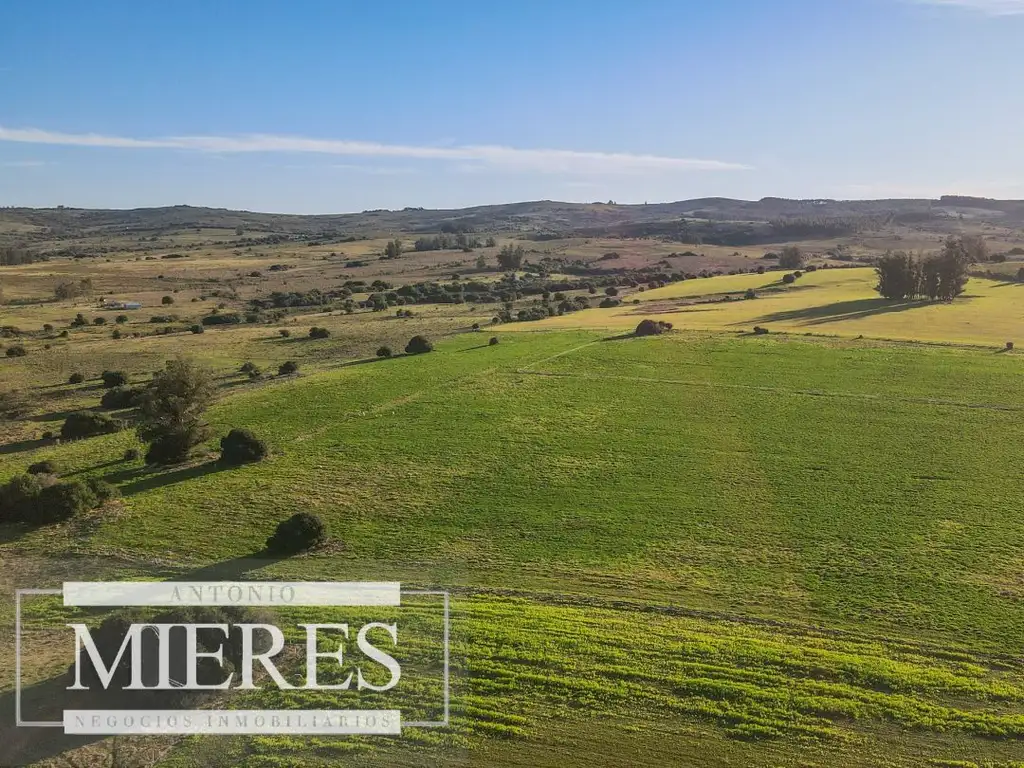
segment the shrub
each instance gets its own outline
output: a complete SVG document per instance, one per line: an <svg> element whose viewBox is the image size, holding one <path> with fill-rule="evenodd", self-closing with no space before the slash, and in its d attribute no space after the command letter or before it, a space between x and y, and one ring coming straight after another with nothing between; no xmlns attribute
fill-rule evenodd
<svg viewBox="0 0 1024 768"><path fill-rule="evenodd" d="M54 330L54 326L52 324L46 323L44 324L43 325L43 331L49 333L53 331Z"/></svg>
<svg viewBox="0 0 1024 768"><path fill-rule="evenodd" d="M68 380L68 383L74 385L79 384L85 381L85 375L79 372L76 372L71 374Z"/></svg>
<svg viewBox="0 0 1024 768"><path fill-rule="evenodd" d="M127 315L122 314L115 317L115 322L118 324L122 324L126 323L129 319Z"/></svg>
<svg viewBox="0 0 1024 768"><path fill-rule="evenodd" d="M1010 351L1014 349L1014 342L1010 341L1007 341L1005 345L1005 350Z"/></svg>
<svg viewBox="0 0 1024 768"><path fill-rule="evenodd" d="M24 346L20 345L12 345L6 349L5 353L7 357L21 357L27 355L27 352Z"/></svg>
<svg viewBox="0 0 1024 768"><path fill-rule="evenodd" d="M290 330L286 329L280 329L279 331L279 335L284 338L288 338L291 334Z"/></svg>
<svg viewBox="0 0 1024 768"><path fill-rule="evenodd" d="M31 518L37 504L38 497L43 487L43 479L37 475L21 474L13 477L7 482L0 486L0 522L24 522Z"/></svg>
<svg viewBox="0 0 1024 768"><path fill-rule="evenodd" d="M612 297L617 296L619 292L617 288L613 286L609 286L605 291L606 296Z"/></svg>
<svg viewBox="0 0 1024 768"><path fill-rule="evenodd" d="M329 337L330 333L328 329L320 327L312 327L309 332L309 339L324 339Z"/></svg>
<svg viewBox="0 0 1024 768"><path fill-rule="evenodd" d="M60 522L85 512L97 506L99 502L96 496L87 484L77 479L53 484L42 488L36 500L33 518L30 522L43 523Z"/></svg>
<svg viewBox="0 0 1024 768"><path fill-rule="evenodd" d="M120 493L119 489L103 479L95 477L86 478L86 484L89 490L96 499L97 505L101 505L112 499L120 497Z"/></svg>
<svg viewBox="0 0 1024 768"><path fill-rule="evenodd" d="M93 324L98 326L106 324L106 318L102 316L98 316L93 319Z"/></svg>
<svg viewBox="0 0 1024 768"><path fill-rule="evenodd" d="M748 288L744 295L744 299L746 300L757 299L757 294L753 288Z"/></svg>
<svg viewBox="0 0 1024 768"><path fill-rule="evenodd" d="M491 337L489 341L489 345L496 345L500 342L499 341L498 337L494 336L496 337Z"/></svg>
<svg viewBox="0 0 1024 768"><path fill-rule="evenodd" d="M266 443L260 439L251 431L247 429L233 429L220 441L221 451L221 461L233 465L260 461L268 455L268 449Z"/></svg>
<svg viewBox="0 0 1024 768"><path fill-rule="evenodd" d="M190 326L191 333L196 334L201 334L205 332L205 329L203 325L197 323Z"/></svg>
<svg viewBox="0 0 1024 768"><path fill-rule="evenodd" d="M44 460L31 464L27 469L27 473L34 475L42 474L53 475L59 474L59 467L53 460Z"/></svg>
<svg viewBox="0 0 1024 768"><path fill-rule="evenodd" d="M122 423L106 414L88 411L82 411L69 414L61 428L61 438L70 439L84 438L117 432L123 427Z"/></svg>
<svg viewBox="0 0 1024 768"><path fill-rule="evenodd" d="M122 338L122 334L120 330L119 329L115 329L111 334L111 338L115 340L118 340Z"/></svg>
<svg viewBox="0 0 1024 768"><path fill-rule="evenodd" d="M150 445L145 455L145 463L150 464L166 465L182 463L187 460L192 447L196 442L188 432L174 432L156 438Z"/></svg>
<svg viewBox="0 0 1024 768"><path fill-rule="evenodd" d="M166 295L161 298L161 305L170 305L174 303L173 297L169 295Z"/></svg>
<svg viewBox="0 0 1024 768"><path fill-rule="evenodd" d="M82 313L78 313L74 319L69 323L73 327L78 327L87 325L87 321Z"/></svg>
<svg viewBox="0 0 1024 768"><path fill-rule="evenodd" d="M650 319L644 319L639 323L634 332L636 336L643 336L660 335L664 330L662 324Z"/></svg>
<svg viewBox="0 0 1024 768"><path fill-rule="evenodd" d="M132 407L138 404L138 401L144 390L140 388L135 388L124 386L119 386L111 389L104 393L101 399L100 403L103 408L112 409L120 409Z"/></svg>
<svg viewBox="0 0 1024 768"><path fill-rule="evenodd" d="M206 326L212 325L231 324L236 324L241 323L242 319L240 315L236 313L221 313L205 316L201 319L201 323Z"/></svg>
<svg viewBox="0 0 1024 768"><path fill-rule="evenodd" d="M138 448L129 448L124 451L123 457L123 461L137 461L141 457L141 453Z"/></svg>
<svg viewBox="0 0 1024 768"><path fill-rule="evenodd" d="M106 370L101 373L101 377L104 387L111 388L128 385L128 375L122 371L114 371Z"/></svg>
<svg viewBox="0 0 1024 768"><path fill-rule="evenodd" d="M258 371L257 367L252 361L247 361L240 366L240 372L246 374L250 374L254 371Z"/></svg>
<svg viewBox="0 0 1024 768"><path fill-rule="evenodd" d="M755 326L752 332L756 335L763 335L769 333L769 329L759 326Z"/></svg>
<svg viewBox="0 0 1024 768"><path fill-rule="evenodd" d="M288 375L296 373L298 369L298 363L294 361L286 361L279 366L278 371L278 375Z"/></svg>
<svg viewBox="0 0 1024 768"><path fill-rule="evenodd" d="M52 430L47 430L42 433L42 439L47 440L51 440L55 438L55 434Z"/></svg>
<svg viewBox="0 0 1024 768"><path fill-rule="evenodd" d="M267 553L283 555L293 554L305 551L322 544L326 539L326 528L318 516L308 513L297 513L287 520L280 522L273 535L268 538L266 544Z"/></svg>
<svg viewBox="0 0 1024 768"><path fill-rule="evenodd" d="M405 347L405 353L414 355L431 352L434 349L432 343L425 337L421 335L415 335Z"/></svg>
<svg viewBox="0 0 1024 768"><path fill-rule="evenodd" d="M786 273L782 278L782 282L785 284L793 284L796 279L795 275L790 273Z"/></svg>
<svg viewBox="0 0 1024 768"><path fill-rule="evenodd" d="M393 356L393 352L390 347L385 345L378 348L376 352L377 357L384 358L389 358Z"/></svg>
<svg viewBox="0 0 1024 768"><path fill-rule="evenodd" d="M608 297L599 302L599 308L610 308L618 306L621 302L617 299Z"/></svg>
<svg viewBox="0 0 1024 768"><path fill-rule="evenodd" d="M480 328L480 324L479 322L475 322L471 325L472 330L479 330Z"/></svg>

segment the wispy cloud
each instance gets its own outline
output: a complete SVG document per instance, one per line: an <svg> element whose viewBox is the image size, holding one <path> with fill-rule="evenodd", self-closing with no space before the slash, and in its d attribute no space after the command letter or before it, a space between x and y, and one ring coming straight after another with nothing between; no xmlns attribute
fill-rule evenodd
<svg viewBox="0 0 1024 768"><path fill-rule="evenodd" d="M0 167L11 168L33 168L54 164L47 161L33 160L21 160L19 161L10 161L0 162Z"/></svg>
<svg viewBox="0 0 1024 768"><path fill-rule="evenodd" d="M184 136L147 139L91 134L70 134L31 128L16 129L0 127L0 141L36 144L133 149L171 149L209 153L309 153L355 157L398 158L484 164L494 168L554 173L602 174L615 173L750 170L750 166L732 162L641 154L579 151L556 149L524 149L497 145L427 146L384 144L372 142L258 134L238 136Z"/></svg>
<svg viewBox="0 0 1024 768"><path fill-rule="evenodd" d="M916 4L956 8L978 12L986 15L999 16L1024 15L1024 0L910 0Z"/></svg>

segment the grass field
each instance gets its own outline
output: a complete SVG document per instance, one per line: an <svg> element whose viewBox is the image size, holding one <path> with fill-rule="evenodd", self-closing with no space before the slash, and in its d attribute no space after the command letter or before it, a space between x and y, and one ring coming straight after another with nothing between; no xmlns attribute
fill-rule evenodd
<svg viewBox="0 0 1024 768"><path fill-rule="evenodd" d="M877 282L873 268L864 268L832 269L806 273L790 287L780 283L781 273L746 274L685 281L642 293L631 293L621 307L590 310L514 327L632 329L644 317L666 320L683 329L748 331L756 324L772 330L846 336L1004 346L1006 341L1014 341L1024 326L1024 285L971 277L965 294L949 305L930 302L894 302L880 298L873 288ZM742 300L747 288L759 293L757 300ZM728 295L732 301L720 301Z"/></svg>
<svg viewBox="0 0 1024 768"><path fill-rule="evenodd" d="M381 740L255 738L164 743L163 763L269 766L351 761L364 765L536 764L847 765L1020 765L1024 735L1024 519L1020 514L1024 389L1019 356L989 350L772 335L761 337L682 331L653 339L615 338L587 329L538 332L550 322L617 328L622 310L591 310L521 327L491 347L482 333L454 336L432 354L336 368L246 389L219 402L209 414L216 433L248 425L269 439L274 456L264 463L230 471L204 462L156 473L121 458L130 433L37 450L0 453L0 478L47 456L71 473L102 476L119 485L125 497L116 511L38 531L3 530L0 536L3 588L59 580L63 572L170 576L217 564L226 569L258 550L278 520L296 511L313 510L327 521L338 545L320 553L264 565L259 576L401 580L404 585L453 589L453 729ZM746 320L728 312L782 312L862 292L866 273L837 270L808 275L779 295L712 307L724 328ZM972 281L963 307L996 306L1009 317L1015 290ZM677 300L689 282L637 296L650 305ZM42 607L28 640L46 648L52 637ZM866 333L855 324L894 318L891 313L844 321L843 335ZM54 671L41 663L26 671L31 683ZM29 744L27 751L42 757L53 744ZM4 603L0 622L12 623L11 604Z"/></svg>

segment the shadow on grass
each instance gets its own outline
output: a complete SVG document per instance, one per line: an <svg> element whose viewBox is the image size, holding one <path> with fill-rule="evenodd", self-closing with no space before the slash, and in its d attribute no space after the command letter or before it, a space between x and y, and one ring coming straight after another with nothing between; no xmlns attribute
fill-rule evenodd
<svg viewBox="0 0 1024 768"><path fill-rule="evenodd" d="M621 334L607 337L600 339L601 342L606 342L629 339L638 338L634 332L629 332Z"/></svg>
<svg viewBox="0 0 1024 768"><path fill-rule="evenodd" d="M8 455L21 452L28 451L56 444L53 439L45 438L39 438L41 439L25 440L0 445L0 455Z"/></svg>
<svg viewBox="0 0 1024 768"><path fill-rule="evenodd" d="M121 484L119 488L123 496L128 496L183 481L205 476L229 469L229 465L213 460L200 464L174 469L166 470L147 467L128 469L107 475L102 479L114 484Z"/></svg>
<svg viewBox="0 0 1024 768"><path fill-rule="evenodd" d="M745 325L751 322L803 322L808 325L813 325L845 320L850 320L885 314L907 311L935 305L933 301L903 301L880 298L872 298L847 301L771 313L736 325ZM956 301L973 298L968 296L960 296Z"/></svg>

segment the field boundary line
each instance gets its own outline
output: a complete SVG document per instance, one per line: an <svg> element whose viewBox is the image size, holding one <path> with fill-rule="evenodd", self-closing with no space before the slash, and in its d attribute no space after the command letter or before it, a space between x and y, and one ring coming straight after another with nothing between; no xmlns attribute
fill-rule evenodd
<svg viewBox="0 0 1024 768"><path fill-rule="evenodd" d="M575 378L591 380L605 380L647 383L676 384L686 386L719 389L739 389L797 396L842 398L898 402L913 404L1013 412L1024 412L1024 405L974 403L934 398L897 397L874 393L836 392L837 391L790 389L769 386L692 381L662 378L621 376L601 374L580 374L568 372L542 371L532 371L525 368L515 371L522 374L560 378Z"/></svg>

